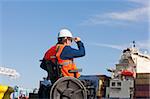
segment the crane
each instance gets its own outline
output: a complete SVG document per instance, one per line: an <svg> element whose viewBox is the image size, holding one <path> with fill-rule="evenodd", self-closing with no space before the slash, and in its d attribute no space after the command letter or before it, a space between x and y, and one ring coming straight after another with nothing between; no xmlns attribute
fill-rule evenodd
<svg viewBox="0 0 150 99"><path fill-rule="evenodd" d="M14 69L4 67L0 67L0 75L4 75L8 76L12 78L19 78L20 76L20 74Z"/></svg>

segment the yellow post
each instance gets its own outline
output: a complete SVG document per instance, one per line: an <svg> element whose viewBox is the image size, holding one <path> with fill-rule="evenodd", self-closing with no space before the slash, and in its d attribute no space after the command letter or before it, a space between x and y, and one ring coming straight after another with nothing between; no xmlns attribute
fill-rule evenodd
<svg viewBox="0 0 150 99"><path fill-rule="evenodd" d="M8 86L2 85L0 85L0 99L10 99L10 96L12 92L14 92L13 88Z"/></svg>

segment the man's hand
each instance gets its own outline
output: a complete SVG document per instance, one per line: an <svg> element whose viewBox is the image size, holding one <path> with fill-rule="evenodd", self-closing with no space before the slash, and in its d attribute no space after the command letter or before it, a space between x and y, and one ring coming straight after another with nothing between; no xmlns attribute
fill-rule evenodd
<svg viewBox="0 0 150 99"><path fill-rule="evenodd" d="M75 37L74 40L76 42L80 41L82 40L78 37Z"/></svg>

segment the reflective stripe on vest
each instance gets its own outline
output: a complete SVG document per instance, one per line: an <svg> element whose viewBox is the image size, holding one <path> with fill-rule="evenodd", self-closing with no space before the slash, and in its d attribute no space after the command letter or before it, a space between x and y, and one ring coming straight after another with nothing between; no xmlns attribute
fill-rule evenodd
<svg viewBox="0 0 150 99"><path fill-rule="evenodd" d="M56 45L56 55L58 62L58 64L62 65L61 71L63 76L69 76L74 77L74 74L73 73L69 73L69 70L76 70L77 69L75 63L74 64L73 59L64 60L60 58L60 56L65 46L66 45L61 44L57 44L59 45ZM77 73L76 72L77 78L81 76L79 75L81 74Z"/></svg>
<svg viewBox="0 0 150 99"><path fill-rule="evenodd" d="M67 62L60 63L60 65L64 66L75 63L73 61L69 61Z"/></svg>

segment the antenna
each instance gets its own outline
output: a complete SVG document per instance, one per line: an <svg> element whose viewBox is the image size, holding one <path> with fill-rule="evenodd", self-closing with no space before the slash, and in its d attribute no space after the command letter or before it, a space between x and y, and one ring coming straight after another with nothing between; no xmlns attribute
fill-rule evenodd
<svg viewBox="0 0 150 99"><path fill-rule="evenodd" d="M133 42L133 46L135 49L135 46L136 42L134 40Z"/></svg>

